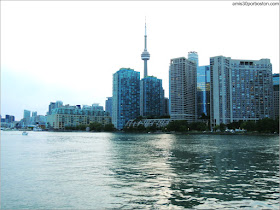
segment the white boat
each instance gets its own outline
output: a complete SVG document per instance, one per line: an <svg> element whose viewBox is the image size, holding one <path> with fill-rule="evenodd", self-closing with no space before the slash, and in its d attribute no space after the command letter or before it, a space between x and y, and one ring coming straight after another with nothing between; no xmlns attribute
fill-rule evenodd
<svg viewBox="0 0 280 210"><path fill-rule="evenodd" d="M29 134L25 131L21 134L23 135L27 135Z"/></svg>

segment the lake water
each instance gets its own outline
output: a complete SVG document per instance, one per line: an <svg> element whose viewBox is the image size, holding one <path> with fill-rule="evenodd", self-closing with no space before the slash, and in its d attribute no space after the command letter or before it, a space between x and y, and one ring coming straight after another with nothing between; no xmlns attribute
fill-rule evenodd
<svg viewBox="0 0 280 210"><path fill-rule="evenodd" d="M19 131L1 131L1 209L144 209L181 209L185 208L218 209L232 208L279 209L279 136L200 135L148 134L100 133L67 133L45 132L29 132L28 136L23 136Z"/></svg>

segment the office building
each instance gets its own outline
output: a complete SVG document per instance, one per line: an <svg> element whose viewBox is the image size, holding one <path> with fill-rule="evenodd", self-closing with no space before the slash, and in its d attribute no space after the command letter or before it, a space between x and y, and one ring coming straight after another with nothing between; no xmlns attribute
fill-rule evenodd
<svg viewBox="0 0 280 210"><path fill-rule="evenodd" d="M171 59L169 70L169 93L170 115L171 119L178 120L187 120L188 122L192 122L196 121L197 117L197 64L195 61L187 59L184 56L179 58Z"/></svg>
<svg viewBox="0 0 280 210"><path fill-rule="evenodd" d="M210 113L210 66L208 65L206 66L198 66L197 69L197 112L198 118L201 118L203 114L207 116L211 115L210 114L209 111Z"/></svg>
<svg viewBox="0 0 280 210"><path fill-rule="evenodd" d="M37 112L35 111L36 112L32 112L32 117L36 117L37 116Z"/></svg>
<svg viewBox="0 0 280 210"><path fill-rule="evenodd" d="M24 117L22 118L30 118L30 116L31 112L28 110L24 110Z"/></svg>
<svg viewBox="0 0 280 210"><path fill-rule="evenodd" d="M210 57L210 76L211 80L210 97L210 114L211 126L213 127L222 123L227 124L231 122L242 120L246 121L251 120L255 121L266 117L273 118L273 97L272 74L272 66L269 59L251 60L237 60L222 56Z"/></svg>
<svg viewBox="0 0 280 210"><path fill-rule="evenodd" d="M140 114L141 116L150 117L155 117L162 116L164 113L164 91L162 87L162 80L152 76L147 76L140 81Z"/></svg>
<svg viewBox="0 0 280 210"><path fill-rule="evenodd" d="M105 111L109 112L111 117L112 117L112 97L107 97L107 100L105 102Z"/></svg>
<svg viewBox="0 0 280 210"><path fill-rule="evenodd" d="M273 74L273 93L274 109L274 118L277 119L275 118L279 117L279 74Z"/></svg>
<svg viewBox="0 0 280 210"><path fill-rule="evenodd" d="M112 121L115 127L119 130L123 128L128 120L137 118L140 114L140 72L137 72L132 69L128 68L122 68L113 75L113 92L112 115Z"/></svg>
<svg viewBox="0 0 280 210"><path fill-rule="evenodd" d="M52 113L52 111L55 107L55 103L54 102L50 102L49 107L47 114L47 115L51 115Z"/></svg>
<svg viewBox="0 0 280 210"><path fill-rule="evenodd" d="M196 62L196 66L198 67L199 65L199 61L197 52L193 51L189 51L191 52L188 52L188 59L193 61Z"/></svg>
<svg viewBox="0 0 280 210"><path fill-rule="evenodd" d="M163 115L166 116L170 115L169 112L169 99L168 98L164 98L164 110L163 108L164 112Z"/></svg>
<svg viewBox="0 0 280 210"><path fill-rule="evenodd" d="M79 125L88 125L95 122L100 123L104 125L112 123L111 122L111 118L109 115L109 113L101 110L96 110L82 109L78 106L74 106L66 105L65 106L61 106L52 110L52 114L47 116L47 123L49 128L58 129L58 130L65 129L65 127L75 127Z"/></svg>
<svg viewBox="0 0 280 210"><path fill-rule="evenodd" d="M144 62L144 78L148 76L147 67L147 62L150 58L150 55L148 51L147 50L147 41L146 26L146 20L145 22L145 29L144 44L144 50L141 55L141 58Z"/></svg>

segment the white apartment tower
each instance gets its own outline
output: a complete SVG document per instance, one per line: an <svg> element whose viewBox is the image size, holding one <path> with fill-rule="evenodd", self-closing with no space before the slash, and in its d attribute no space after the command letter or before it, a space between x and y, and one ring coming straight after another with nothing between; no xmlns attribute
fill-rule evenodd
<svg viewBox="0 0 280 210"><path fill-rule="evenodd" d="M197 63L191 60L184 57L179 58L171 59L169 70L169 99L170 115L171 119L178 120L187 120L188 122L192 122L196 121L197 117L197 104L196 100L197 94Z"/></svg>
<svg viewBox="0 0 280 210"><path fill-rule="evenodd" d="M210 77L211 81L210 94L210 116L211 126L213 127L222 123L227 124L231 122L242 120L246 121L250 120L254 120L254 121L268 117L269 118L273 118L273 94L272 71L272 66L269 59L251 60L235 60L228 57L220 56L210 57Z"/></svg>

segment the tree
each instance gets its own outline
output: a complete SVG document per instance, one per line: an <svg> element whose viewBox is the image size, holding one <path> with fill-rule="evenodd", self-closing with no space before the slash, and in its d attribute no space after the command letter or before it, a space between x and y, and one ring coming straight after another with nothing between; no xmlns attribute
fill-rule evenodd
<svg viewBox="0 0 280 210"><path fill-rule="evenodd" d="M166 127L168 131L179 131L181 132L188 131L188 125L187 121L183 120L174 120L176 121L171 121Z"/></svg>
<svg viewBox="0 0 280 210"><path fill-rule="evenodd" d="M115 129L114 125L112 124L106 124L104 127L104 131L110 132L108 131L114 131Z"/></svg>
<svg viewBox="0 0 280 210"><path fill-rule="evenodd" d="M104 127L101 123L95 122L91 123L89 125L91 131L99 131L99 132L103 130L104 128Z"/></svg>
<svg viewBox="0 0 280 210"><path fill-rule="evenodd" d="M223 123L221 123L220 126L220 131L223 132L225 131L226 127L227 126Z"/></svg>
<svg viewBox="0 0 280 210"><path fill-rule="evenodd" d="M253 121L246 121L242 123L240 127L243 129L247 130L248 131L256 131L257 127L256 123Z"/></svg>

